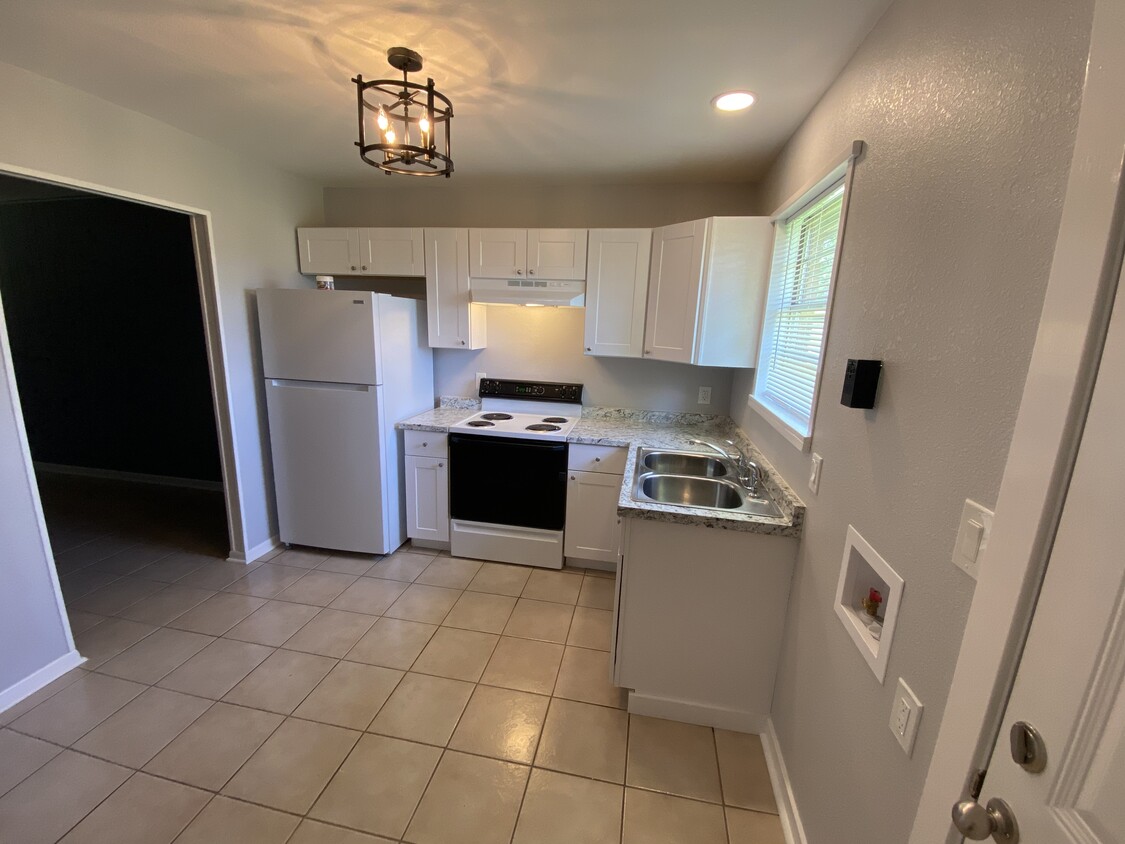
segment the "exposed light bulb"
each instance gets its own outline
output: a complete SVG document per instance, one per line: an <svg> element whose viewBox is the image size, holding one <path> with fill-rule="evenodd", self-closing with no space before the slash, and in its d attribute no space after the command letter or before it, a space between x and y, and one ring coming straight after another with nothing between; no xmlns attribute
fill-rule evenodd
<svg viewBox="0 0 1125 844"><path fill-rule="evenodd" d="M430 129L430 121L424 114L419 121L419 129L424 133L429 133Z"/></svg>
<svg viewBox="0 0 1125 844"><path fill-rule="evenodd" d="M382 107L380 107L377 117L377 123L380 129L384 131L389 127L389 121Z"/></svg>
<svg viewBox="0 0 1125 844"><path fill-rule="evenodd" d="M384 133L386 143L390 144L394 144L396 141L396 134L393 128L387 128Z"/></svg>

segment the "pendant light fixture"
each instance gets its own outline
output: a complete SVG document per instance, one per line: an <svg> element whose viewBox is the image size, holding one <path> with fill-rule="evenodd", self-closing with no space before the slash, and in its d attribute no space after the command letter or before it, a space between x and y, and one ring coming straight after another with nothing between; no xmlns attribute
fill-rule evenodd
<svg viewBox="0 0 1125 844"><path fill-rule="evenodd" d="M403 47L395 47L387 51L388 64L402 72L402 80L365 80L358 74L352 81L357 85L359 138L356 144L364 161L386 172L422 176L451 176L453 169L450 140L450 125L453 115L452 104L448 98L436 90L432 78L425 84L409 81L408 74L420 71L423 66L421 54ZM368 136L376 138L374 143L367 143ZM439 152L439 135L442 142Z"/></svg>

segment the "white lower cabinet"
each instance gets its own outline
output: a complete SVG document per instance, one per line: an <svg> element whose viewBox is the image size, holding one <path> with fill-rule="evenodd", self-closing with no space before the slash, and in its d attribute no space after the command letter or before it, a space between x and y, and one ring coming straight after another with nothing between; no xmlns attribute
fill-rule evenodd
<svg viewBox="0 0 1125 844"><path fill-rule="evenodd" d="M564 536L564 556L578 566L615 570L621 554L622 519L617 515L617 505L623 478L623 469L626 450L622 448L584 445L571 445L569 450L566 522Z"/></svg>
<svg viewBox="0 0 1125 844"><path fill-rule="evenodd" d="M406 488L407 534L411 539L431 543L449 544L449 461L446 455L445 443L446 435L442 434L407 431L405 439L406 449L405 465L406 475Z"/></svg>
<svg viewBox="0 0 1125 844"><path fill-rule="evenodd" d="M790 538L627 517L622 561L617 576L613 654L613 684L629 690L629 712L747 732L762 732L769 716L798 540Z"/></svg>

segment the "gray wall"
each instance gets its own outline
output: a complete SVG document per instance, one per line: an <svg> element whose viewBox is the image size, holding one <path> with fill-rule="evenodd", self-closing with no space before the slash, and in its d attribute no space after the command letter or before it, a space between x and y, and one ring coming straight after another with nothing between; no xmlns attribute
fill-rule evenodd
<svg viewBox="0 0 1125 844"><path fill-rule="evenodd" d="M238 481L245 537L249 546L268 540L276 531L251 288L306 285L296 272L294 227L322 224L323 202L320 187L225 150L155 120L10 65L0 64L0 97L7 115L0 123L0 170L25 169L210 212L221 319L221 330L231 395ZM0 689L56 658L63 626L52 596L33 586L49 576L42 552L23 551L37 543L38 527L24 503L37 494L12 457L19 449L13 396L0 392L0 487L6 505L2 519L4 546L0 555L0 615L5 625L18 618L53 619L56 635L40 634L36 651L26 654L18 647L5 647L0 658ZM19 614L9 614L9 602L20 603ZM9 641L24 642L24 633Z"/></svg>
<svg viewBox="0 0 1125 844"><path fill-rule="evenodd" d="M1076 126L1092 10L1092 2L902 0L891 8L783 151L762 186L761 212L770 213L856 138L868 142L868 156L858 163L826 354L822 395L815 422L813 450L825 457L818 497L807 490L809 455L800 453L745 406L750 377L736 377L732 402L740 424L808 503L773 708L773 719L810 842L906 841L931 758L975 583L949 562L964 498L994 506L1025 378L1049 270ZM885 683L879 686L831 609L848 525L852 524L905 579L905 592ZM844 366L848 357L884 359L885 368L875 411L849 410L838 404ZM896 680L902 675L927 707L911 760L904 755L887 727Z"/></svg>
<svg viewBox="0 0 1125 844"><path fill-rule="evenodd" d="M51 574L53 563L38 524L40 519L37 488L26 459L26 445L13 373L9 367L7 335L0 322L0 642L4 643L0 655L0 694L68 653L70 649L64 619L56 595L56 586ZM4 317L0 303L0 321Z"/></svg>
<svg viewBox="0 0 1125 844"><path fill-rule="evenodd" d="M553 185L492 181L484 183L433 180L413 189L384 187L379 177L370 189L326 188L325 213L328 224L343 226L384 225L554 227L651 227L708 216L749 214L756 205L756 191L750 185ZM488 308L488 347L479 351L435 350L435 388L438 395L475 395L475 373L482 372L497 377L574 381L586 384L585 404L727 414L732 370L647 361L590 357L583 354L583 310L577 309ZM713 387L711 405L697 405L698 386Z"/></svg>

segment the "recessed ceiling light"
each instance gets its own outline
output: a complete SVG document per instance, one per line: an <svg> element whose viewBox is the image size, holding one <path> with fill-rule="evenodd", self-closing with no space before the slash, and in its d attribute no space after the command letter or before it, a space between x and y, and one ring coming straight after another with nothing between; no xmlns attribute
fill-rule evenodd
<svg viewBox="0 0 1125 844"><path fill-rule="evenodd" d="M755 102L756 98L753 93L746 91L731 91L716 96L712 101L712 105L716 108L722 111L736 111L743 110L751 106Z"/></svg>

